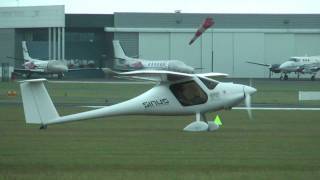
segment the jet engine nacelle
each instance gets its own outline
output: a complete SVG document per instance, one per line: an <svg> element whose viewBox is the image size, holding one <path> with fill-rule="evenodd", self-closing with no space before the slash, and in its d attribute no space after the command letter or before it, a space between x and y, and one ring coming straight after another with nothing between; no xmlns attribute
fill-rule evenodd
<svg viewBox="0 0 320 180"><path fill-rule="evenodd" d="M67 72L68 70L67 66L66 65L63 61L57 60L50 60L52 61L48 61L47 67L47 71L50 72L56 73Z"/></svg>

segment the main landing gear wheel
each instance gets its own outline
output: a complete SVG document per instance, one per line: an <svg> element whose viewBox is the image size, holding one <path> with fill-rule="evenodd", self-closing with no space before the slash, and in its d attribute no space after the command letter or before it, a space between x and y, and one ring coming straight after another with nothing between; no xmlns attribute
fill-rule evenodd
<svg viewBox="0 0 320 180"><path fill-rule="evenodd" d="M219 125L214 122L207 122L205 115L201 113L196 113L196 121L193 122L188 125L183 129L184 131L193 132L213 131L218 129L219 127Z"/></svg>

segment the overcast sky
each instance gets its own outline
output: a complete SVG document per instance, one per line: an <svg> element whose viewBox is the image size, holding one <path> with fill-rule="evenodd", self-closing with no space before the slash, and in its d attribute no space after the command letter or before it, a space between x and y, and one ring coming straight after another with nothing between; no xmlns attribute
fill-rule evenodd
<svg viewBox="0 0 320 180"><path fill-rule="evenodd" d="M161 0L157 1L151 0L85 0L79 0L0 0L0 7L13 6L27 6L50 5L59 5L64 4L66 13L103 14L111 14L115 12L173 12L180 9L182 13L280 13L311 14L315 13L320 14L320 0Z"/></svg>

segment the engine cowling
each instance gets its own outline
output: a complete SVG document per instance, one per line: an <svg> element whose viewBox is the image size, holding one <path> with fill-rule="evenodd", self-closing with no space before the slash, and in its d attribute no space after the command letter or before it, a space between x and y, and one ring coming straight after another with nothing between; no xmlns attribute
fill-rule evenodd
<svg viewBox="0 0 320 180"><path fill-rule="evenodd" d="M67 72L68 70L68 68L64 62L56 60L51 60L53 61L49 61L47 65L47 70L48 72L57 73Z"/></svg>

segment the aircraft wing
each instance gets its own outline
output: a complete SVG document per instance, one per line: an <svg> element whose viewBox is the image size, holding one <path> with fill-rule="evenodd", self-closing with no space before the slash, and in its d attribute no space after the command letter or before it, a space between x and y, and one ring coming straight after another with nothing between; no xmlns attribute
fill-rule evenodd
<svg viewBox="0 0 320 180"><path fill-rule="evenodd" d="M73 68L75 69L71 68L67 70L69 71L67 72L71 71L75 71L88 70L97 70L101 68Z"/></svg>
<svg viewBox="0 0 320 180"><path fill-rule="evenodd" d="M15 73L26 74L31 73L29 72L36 73L40 73L40 74L45 72L43 70L31 69L33 70L20 68L15 68L14 71Z"/></svg>
<svg viewBox="0 0 320 180"><path fill-rule="evenodd" d="M17 68L16 68L15 67L14 72L23 74L28 73L31 71L27 69Z"/></svg>
<svg viewBox="0 0 320 180"><path fill-rule="evenodd" d="M222 73L221 73L209 72L211 73L207 73L195 74L200 77L213 78L223 78L228 76L228 74Z"/></svg>
<svg viewBox="0 0 320 180"><path fill-rule="evenodd" d="M246 63L258 65L262 66L271 67L271 64L257 63L259 62L246 61Z"/></svg>
<svg viewBox="0 0 320 180"><path fill-rule="evenodd" d="M180 80L186 78L190 78L194 76L194 74L189 74L177 72L161 70L139 70L135 71L131 71L129 72L117 73L117 74L119 78L132 79L141 80L145 80L157 82L166 81L175 81Z"/></svg>
<svg viewBox="0 0 320 180"><path fill-rule="evenodd" d="M304 65L300 67L303 73L315 73L319 71L320 69L320 68L319 64L312 64L310 65Z"/></svg>

